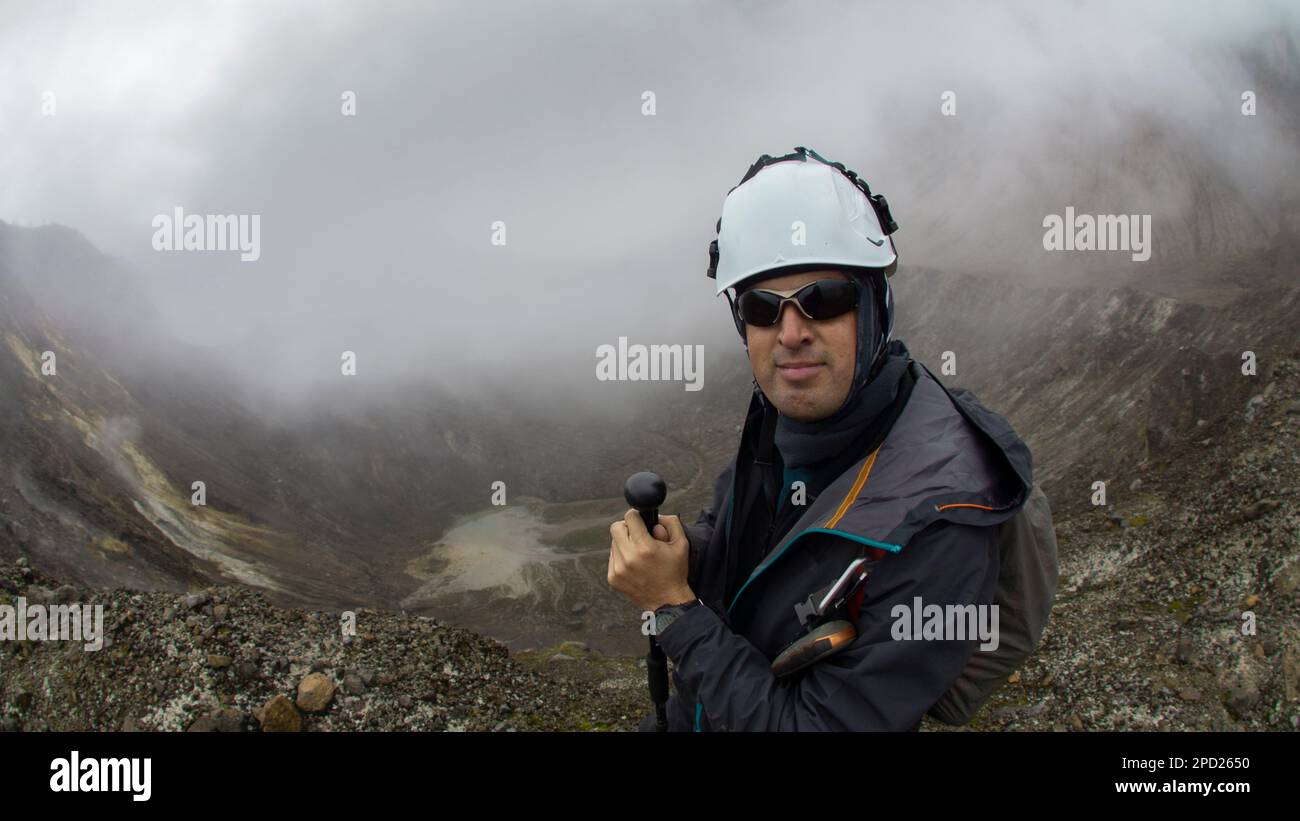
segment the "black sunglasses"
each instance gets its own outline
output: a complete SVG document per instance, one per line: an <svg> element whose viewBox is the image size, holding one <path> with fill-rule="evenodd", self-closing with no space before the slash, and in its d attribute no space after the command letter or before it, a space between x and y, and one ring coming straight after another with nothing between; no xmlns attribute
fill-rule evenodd
<svg viewBox="0 0 1300 821"><path fill-rule="evenodd" d="M752 288L740 294L736 302L737 314L743 322L756 326L770 326L777 323L784 303L792 302L806 318L813 320L827 320L845 313L857 307L857 287L853 281L828 279L814 281L791 291L780 291Z"/></svg>

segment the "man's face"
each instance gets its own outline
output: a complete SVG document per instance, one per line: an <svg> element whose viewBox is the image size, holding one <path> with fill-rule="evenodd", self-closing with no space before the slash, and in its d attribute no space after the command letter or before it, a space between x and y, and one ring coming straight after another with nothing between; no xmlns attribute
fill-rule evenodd
<svg viewBox="0 0 1300 821"><path fill-rule="evenodd" d="M761 389L782 415L801 422L811 422L827 417L840 408L847 396L855 372L857 308L828 320L809 320L794 304L783 304L777 323L767 328L745 324L749 358L755 377ZM842 272L831 270L787 274L759 281L747 287L781 291L788 291L820 279L849 279Z"/></svg>

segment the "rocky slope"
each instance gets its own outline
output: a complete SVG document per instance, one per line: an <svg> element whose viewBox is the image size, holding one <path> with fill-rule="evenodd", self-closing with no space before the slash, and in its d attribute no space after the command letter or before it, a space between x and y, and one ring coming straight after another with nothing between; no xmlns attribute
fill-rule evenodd
<svg viewBox="0 0 1300 821"><path fill-rule="evenodd" d="M242 587L204 588L189 594L77 589L34 571L23 561L0 567L0 604L14 604L20 595L30 604L77 603L87 607L103 605L106 639L101 650L87 651L80 642L0 641L0 730L291 731L368 730L582 730L632 728L642 712L644 674L632 660L602 658L575 642L530 656L535 667L572 667L587 683L542 674L509 655L503 644L424 618L362 610L355 613L355 635L344 635L338 613L275 608L262 593Z"/></svg>
<svg viewBox="0 0 1300 821"><path fill-rule="evenodd" d="M1001 689L972 724L977 729L1300 730L1300 446L1300 347L1293 347L1215 429L1171 443L1161 459L1145 458L1110 483L1109 503L1056 520L1061 553L1061 589L1041 647L1012 683Z"/></svg>

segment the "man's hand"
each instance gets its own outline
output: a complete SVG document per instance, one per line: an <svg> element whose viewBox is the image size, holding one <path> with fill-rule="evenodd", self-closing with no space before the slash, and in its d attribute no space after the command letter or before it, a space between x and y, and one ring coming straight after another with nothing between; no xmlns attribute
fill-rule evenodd
<svg viewBox="0 0 1300 821"><path fill-rule="evenodd" d="M652 611L664 605L684 603L696 598L687 581L689 562L689 543L678 516L661 515L652 538L637 510L629 509L622 520L610 524L611 546L607 578L610 587L622 593L643 611Z"/></svg>

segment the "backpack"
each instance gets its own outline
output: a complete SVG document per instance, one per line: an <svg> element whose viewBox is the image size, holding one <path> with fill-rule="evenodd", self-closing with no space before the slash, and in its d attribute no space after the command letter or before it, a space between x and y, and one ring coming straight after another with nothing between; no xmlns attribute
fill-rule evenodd
<svg viewBox="0 0 1300 821"><path fill-rule="evenodd" d="M998 647L989 651L976 650L954 683L927 712L930 717L949 725L965 725L1001 685L1018 669L1037 647L1049 617L1057 588L1059 571L1056 539L1049 502L1038 484L1034 485L1027 500L1015 516L1002 524L999 539L1000 571L993 603L998 606Z"/></svg>

